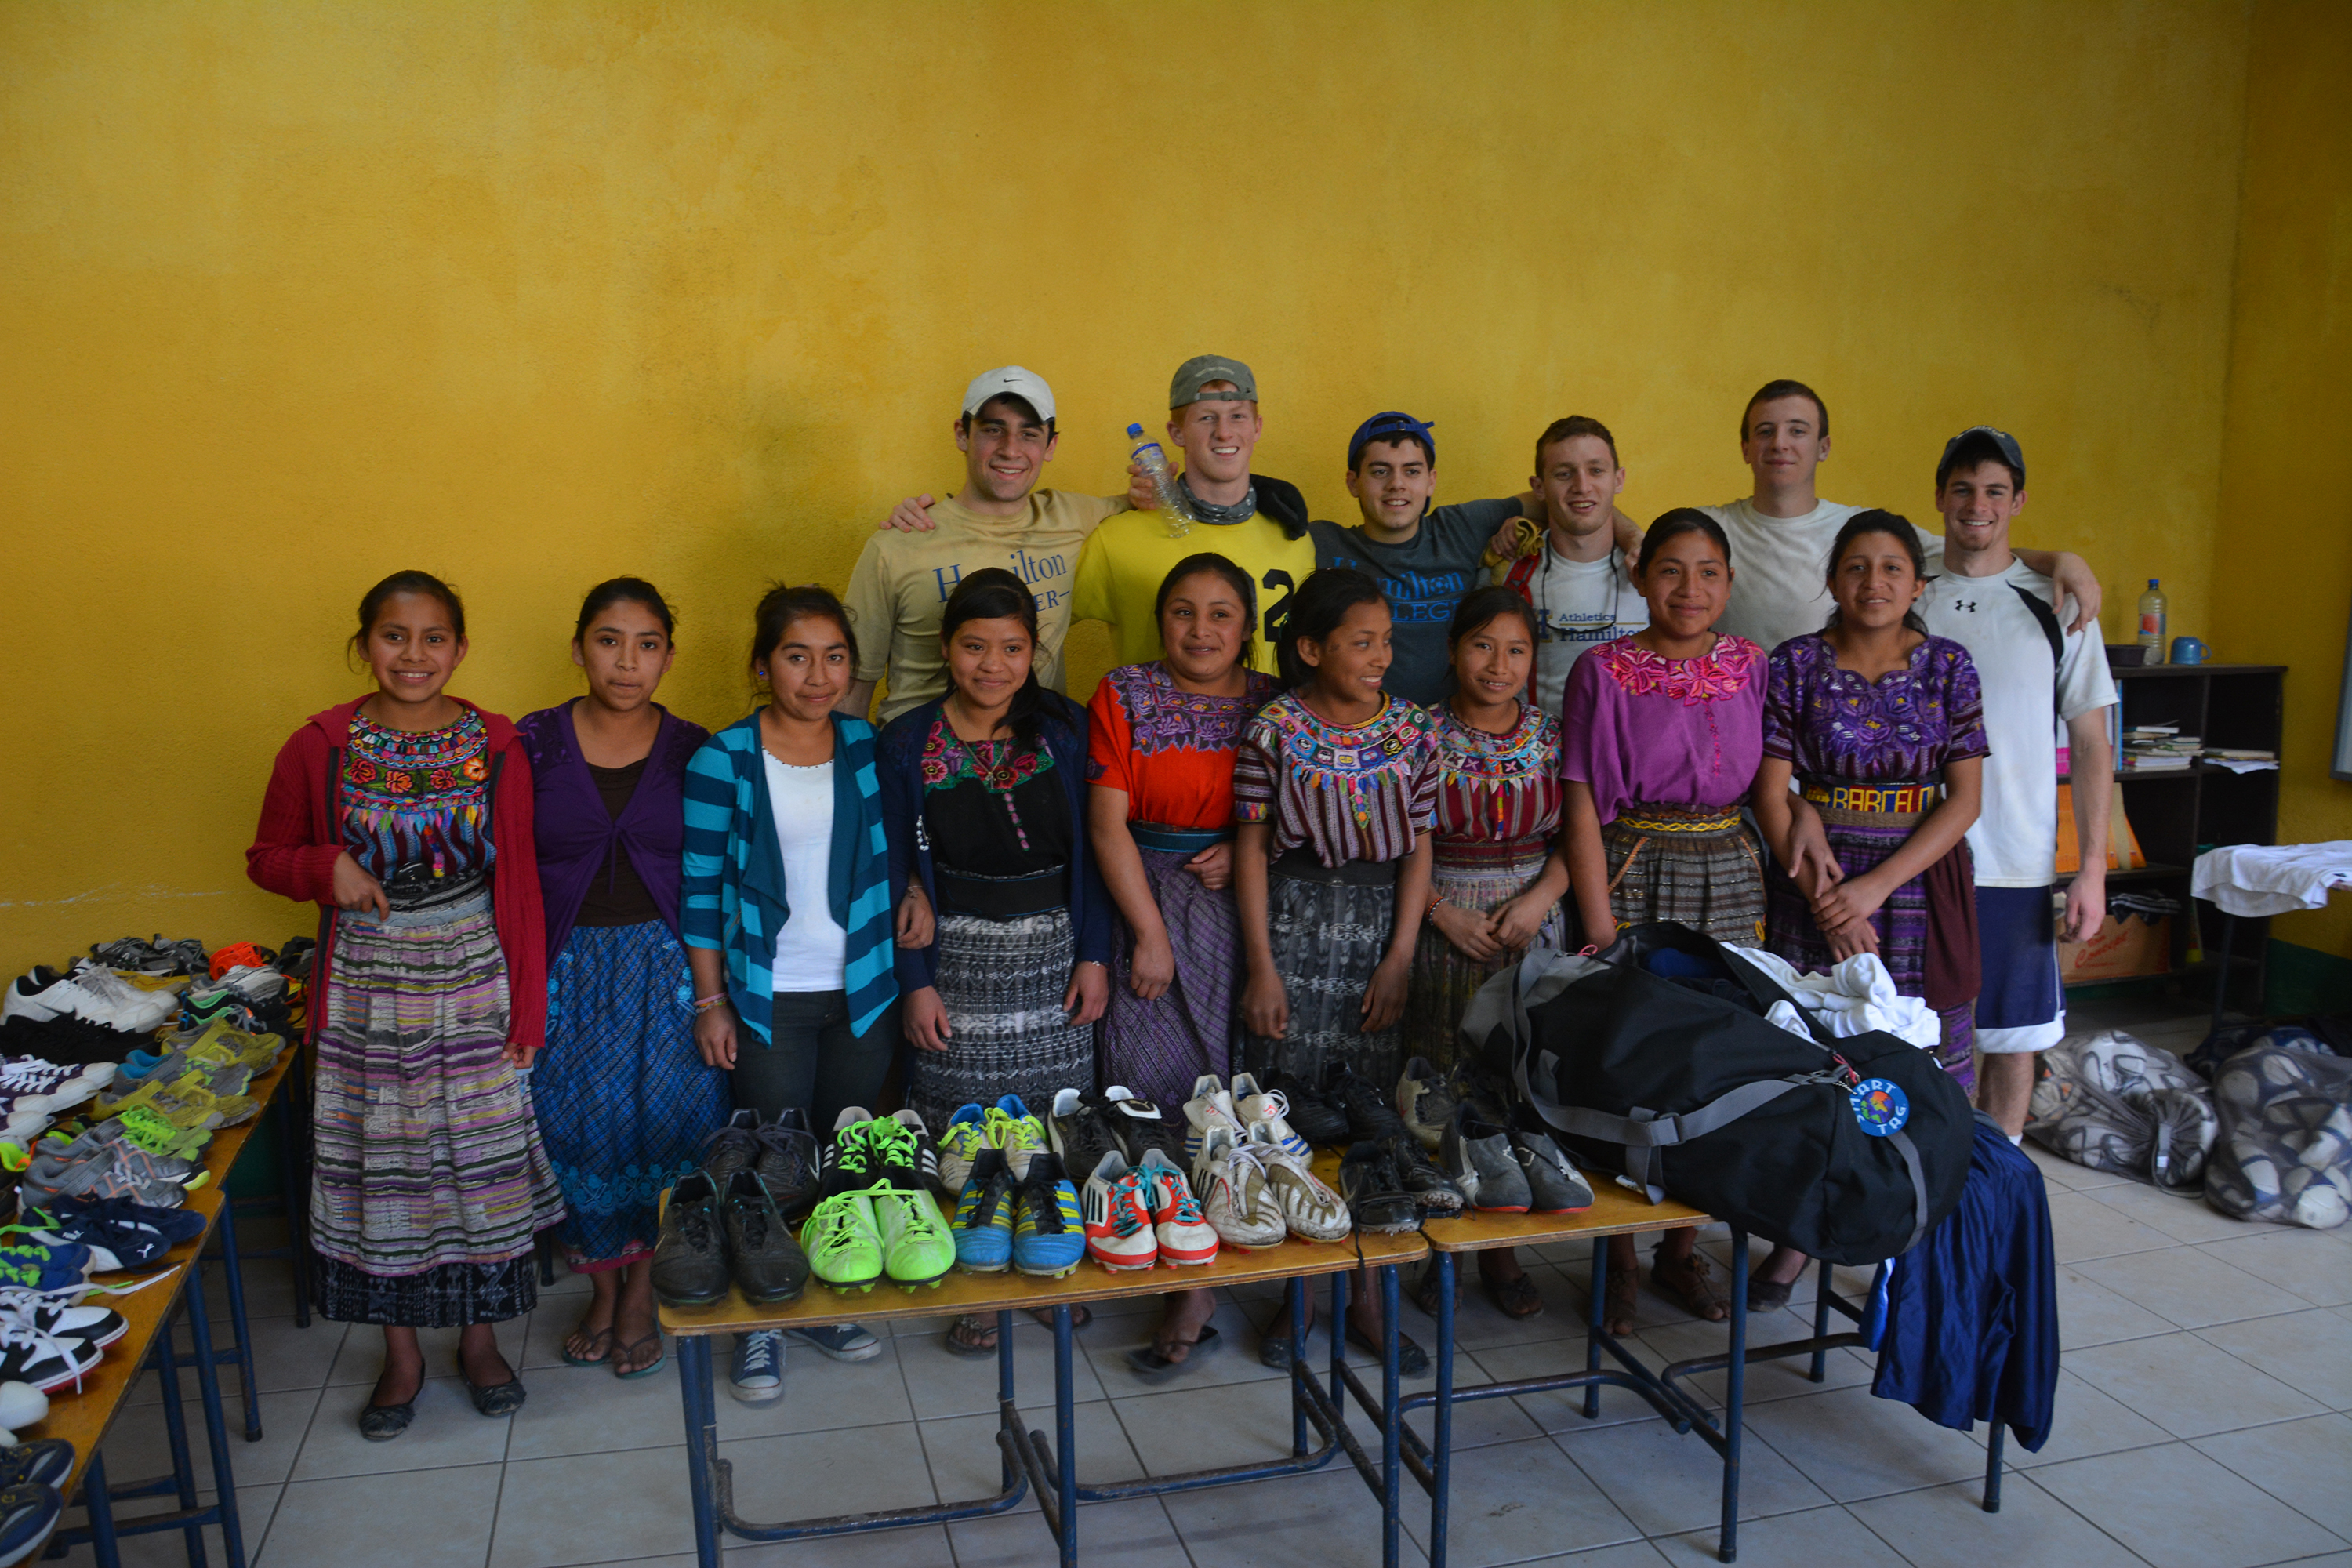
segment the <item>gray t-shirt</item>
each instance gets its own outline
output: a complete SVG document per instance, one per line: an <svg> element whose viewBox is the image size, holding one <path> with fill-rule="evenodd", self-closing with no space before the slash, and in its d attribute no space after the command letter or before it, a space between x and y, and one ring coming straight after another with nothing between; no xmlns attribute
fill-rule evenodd
<svg viewBox="0 0 2352 1568"><path fill-rule="evenodd" d="M1391 663L1382 684L1390 694L1428 708L1442 702L1452 690L1447 630L1462 598L1484 583L1481 559L1496 529L1520 510L1516 498L1459 503L1432 509L1411 541L1391 546L1366 539L1362 529L1317 520L1309 524L1318 566L1349 567L1372 576L1388 600L1392 616Z"/></svg>

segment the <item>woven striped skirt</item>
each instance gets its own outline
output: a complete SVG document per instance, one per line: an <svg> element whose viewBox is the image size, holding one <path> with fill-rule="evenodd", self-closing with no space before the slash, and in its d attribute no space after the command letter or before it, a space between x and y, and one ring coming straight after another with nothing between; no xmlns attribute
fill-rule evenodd
<svg viewBox="0 0 2352 1568"><path fill-rule="evenodd" d="M1087 1089L1097 1082L1093 1025L1071 1026L1064 1004L1075 963L1074 931L1066 908L1003 921L957 913L938 918L939 963L936 984L950 1029L947 1051L911 1050L907 1074L907 1100L936 1137L954 1111L966 1103L992 1104L1003 1095L1014 1095L1041 1118L1050 1111L1054 1091L1064 1087Z"/></svg>
<svg viewBox="0 0 2352 1568"><path fill-rule="evenodd" d="M420 1327L455 1326L516 1316L534 1305L533 1236L565 1217L559 1187L536 1129L526 1083L502 1058L509 1011L509 980L487 889L424 910L396 910L382 924L346 913L337 922L330 982L317 1042L310 1223L321 1314L332 1320Z"/></svg>
<svg viewBox="0 0 2352 1568"><path fill-rule="evenodd" d="M1656 921L1675 921L1724 942L1755 947L1763 942L1766 921L1765 889L1759 839L1737 806L1723 809L1634 803L1626 806L1601 830L1612 913L1620 927ZM1588 940L1606 947L1614 932L1588 935Z"/></svg>
<svg viewBox="0 0 2352 1568"><path fill-rule="evenodd" d="M1288 875L1278 862L1268 879L1269 931L1275 967L1285 986L1288 1011L1286 1032L1280 1039L1245 1034L1242 1044L1244 1067L1263 1080L1269 1072L1286 1071L1315 1083L1329 1063L1343 1063L1385 1090L1392 1090L1402 1067L1404 1033L1400 1024L1373 1035L1361 1031L1361 1008L1367 987L1390 942L1393 927L1395 887L1392 880L1376 884Z"/></svg>
<svg viewBox="0 0 2352 1568"><path fill-rule="evenodd" d="M1404 1016L1405 1052L1425 1058L1441 1072L1451 1069L1458 1051L1458 1020L1476 992L1494 973L1524 957L1527 949L1484 963L1463 953L1431 923L1425 922L1417 941ZM1552 844L1549 838L1523 840L1437 840L1433 848L1433 891L1450 904L1472 912L1487 913L1521 894L1541 871ZM1565 910L1555 903L1529 945L1558 950L1566 944L1568 921Z"/></svg>
<svg viewBox="0 0 2352 1568"><path fill-rule="evenodd" d="M1230 888L1212 892L1185 866L1195 852L1139 847L1144 871L1168 934L1174 963L1174 978L1165 992L1147 1002L1131 989L1134 937L1123 919L1118 921L1108 1007L1102 1024L1101 1074L1105 1087L1121 1085L1162 1106L1181 1106L1202 1074L1231 1075L1237 1039L1236 985L1244 969L1234 894Z"/></svg>
<svg viewBox="0 0 2352 1568"><path fill-rule="evenodd" d="M727 1120L731 1106L728 1075L704 1063L694 1043L691 974L684 950L659 920L625 927L574 927L550 969L547 1046L530 1076L537 1120L569 1214L562 1235L573 1272L596 1272L648 1254L656 1237L658 1194L699 1163L702 1140Z"/></svg>

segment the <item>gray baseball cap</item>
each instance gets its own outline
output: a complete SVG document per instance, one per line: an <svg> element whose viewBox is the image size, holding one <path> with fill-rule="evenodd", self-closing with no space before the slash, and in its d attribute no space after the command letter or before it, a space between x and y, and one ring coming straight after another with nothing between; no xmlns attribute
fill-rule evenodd
<svg viewBox="0 0 2352 1568"><path fill-rule="evenodd" d="M1258 396L1252 370L1239 361L1218 355L1199 355L1185 362L1176 373L1171 384L1170 408L1173 410L1204 399L1203 386L1213 382L1229 382L1238 390L1204 395L1211 400L1256 401Z"/></svg>
<svg viewBox="0 0 2352 1568"><path fill-rule="evenodd" d="M1951 472L1965 446L1975 446L1979 450L1989 444L2013 471L2020 486L2025 483L2025 465L2019 444L2011 434L1989 426L1978 426L1962 432L1948 442L1938 464L1937 481L1939 488Z"/></svg>

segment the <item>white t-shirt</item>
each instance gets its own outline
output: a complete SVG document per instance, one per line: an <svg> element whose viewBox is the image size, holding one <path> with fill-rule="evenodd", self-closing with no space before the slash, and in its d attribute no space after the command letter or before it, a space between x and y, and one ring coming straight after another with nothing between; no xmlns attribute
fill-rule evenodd
<svg viewBox="0 0 2352 1568"><path fill-rule="evenodd" d="M1731 548L1734 576L1727 609L1715 629L1749 638L1769 652L1790 638L1822 630L1833 605L1826 586L1829 552L1845 521L1864 508L1821 500L1811 512L1797 517L1769 517L1754 510L1751 497L1723 505L1700 508L1722 526ZM1918 529L1929 574L1942 571L1942 540L1922 529Z"/></svg>
<svg viewBox="0 0 2352 1568"><path fill-rule="evenodd" d="M1614 549L1601 561L1577 562L1560 556L1547 539L1540 560L1526 586L1538 627L1533 689L1538 706L1557 720L1560 716L1568 675L1578 658L1591 647L1648 626L1647 602L1633 584L1623 554Z"/></svg>
<svg viewBox="0 0 2352 1568"><path fill-rule="evenodd" d="M777 934L772 968L773 991L782 993L836 991L845 984L846 933L831 914L829 893L829 861L834 805L833 761L811 766L788 765L763 751L767 786L782 855L789 917Z"/></svg>
<svg viewBox="0 0 2352 1568"><path fill-rule="evenodd" d="M2056 723L2116 702L2116 689L2096 622L2083 632L2063 634L2063 659L2054 661L2047 632L2019 594L2030 593L2055 614L2056 593L2051 580L2014 560L2002 573L1985 577L1940 576L1919 606L1931 633L1957 640L1967 648L1979 673L1989 752L1984 764L1981 813L1967 834L1979 886L2043 888L2055 881L2057 788Z"/></svg>

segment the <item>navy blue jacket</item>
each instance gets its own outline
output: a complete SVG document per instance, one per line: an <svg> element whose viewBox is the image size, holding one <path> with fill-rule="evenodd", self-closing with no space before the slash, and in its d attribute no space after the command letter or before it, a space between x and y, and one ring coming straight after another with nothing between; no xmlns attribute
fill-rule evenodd
<svg viewBox="0 0 2352 1568"><path fill-rule="evenodd" d="M1109 963L1112 947L1111 903L1092 855L1087 835L1087 717L1085 710L1049 691L1045 693L1040 739L1055 763L1070 815L1069 911L1077 961ZM901 905L910 878L919 877L935 912L940 908L930 840L923 820L922 752L932 724L941 714L942 699L903 714L885 728L876 746L883 818L887 837L892 909ZM937 940L929 948L895 950L900 993L935 985L938 969Z"/></svg>
<svg viewBox="0 0 2352 1568"><path fill-rule="evenodd" d="M2039 1451L2052 1430L2060 1344L2051 1222L2043 1179L2031 1160L1980 1112L1976 1117L1970 1165L1958 1207L1911 1250L1893 1261L1885 1285L1885 1324L1873 1394L1909 1403L1937 1424L1967 1432L1976 1420L2003 1423L2028 1451Z"/></svg>

